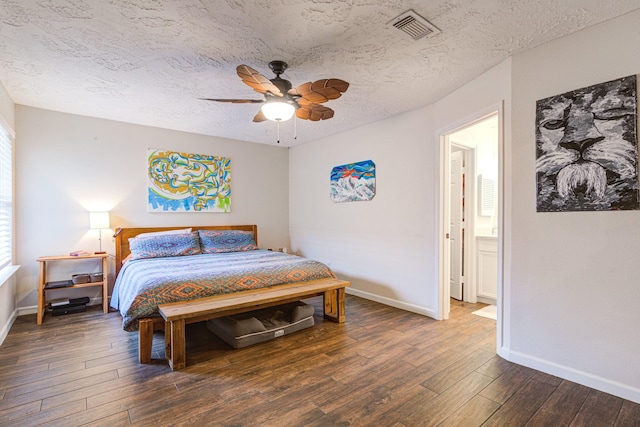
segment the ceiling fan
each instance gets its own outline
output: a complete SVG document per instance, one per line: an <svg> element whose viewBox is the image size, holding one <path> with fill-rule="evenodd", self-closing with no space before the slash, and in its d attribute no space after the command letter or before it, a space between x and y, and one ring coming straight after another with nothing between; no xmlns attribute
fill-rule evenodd
<svg viewBox="0 0 640 427"><path fill-rule="evenodd" d="M262 107L253 119L254 123L268 120L279 122L289 120L295 114L297 118L314 121L330 119L335 115L333 110L321 104L340 97L349 88L349 83L339 79L324 79L305 83L293 89L291 82L280 77L289 66L285 61L271 61L269 67L277 77L268 79L252 68L246 65L241 65L236 68L237 73L243 82L259 93L264 94L264 99L222 99L200 98L204 100L234 103L263 103Z"/></svg>

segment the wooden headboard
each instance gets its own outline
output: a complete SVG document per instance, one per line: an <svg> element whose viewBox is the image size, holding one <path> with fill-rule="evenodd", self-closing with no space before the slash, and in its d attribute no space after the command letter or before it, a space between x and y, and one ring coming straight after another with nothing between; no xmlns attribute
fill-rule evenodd
<svg viewBox="0 0 640 427"><path fill-rule="evenodd" d="M163 227L129 228L116 227L114 236L115 240L116 278L122 266L122 261L130 254L129 239L134 237L141 233L165 231L189 228L193 231L202 230L236 230L249 231L253 232L256 245L258 244L257 229L257 225L233 225L211 226L185 226Z"/></svg>

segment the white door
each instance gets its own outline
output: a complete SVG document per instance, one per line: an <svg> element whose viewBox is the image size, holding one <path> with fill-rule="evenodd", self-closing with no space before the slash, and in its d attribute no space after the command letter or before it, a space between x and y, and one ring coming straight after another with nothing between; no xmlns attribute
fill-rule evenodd
<svg viewBox="0 0 640 427"><path fill-rule="evenodd" d="M451 252L450 257L450 297L459 300L463 300L463 285L464 281L463 277L464 273L463 267L464 261L463 257L464 249L464 202L463 151L451 151L450 204L451 202L450 215L450 248Z"/></svg>

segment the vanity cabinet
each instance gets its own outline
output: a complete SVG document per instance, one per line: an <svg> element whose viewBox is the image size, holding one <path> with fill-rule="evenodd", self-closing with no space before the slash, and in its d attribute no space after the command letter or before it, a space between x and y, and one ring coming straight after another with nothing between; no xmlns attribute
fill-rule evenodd
<svg viewBox="0 0 640 427"><path fill-rule="evenodd" d="M490 236L482 236L476 238L477 293L478 301L495 304L497 297L497 238Z"/></svg>

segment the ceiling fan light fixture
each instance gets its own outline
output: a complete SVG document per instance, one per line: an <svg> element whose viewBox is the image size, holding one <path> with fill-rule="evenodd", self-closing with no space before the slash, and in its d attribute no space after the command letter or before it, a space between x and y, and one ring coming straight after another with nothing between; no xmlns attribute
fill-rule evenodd
<svg viewBox="0 0 640 427"><path fill-rule="evenodd" d="M295 107L291 104L286 102L276 101L271 101L264 104L261 108L262 112L267 119L273 121L279 122L288 120L292 118L295 112Z"/></svg>

